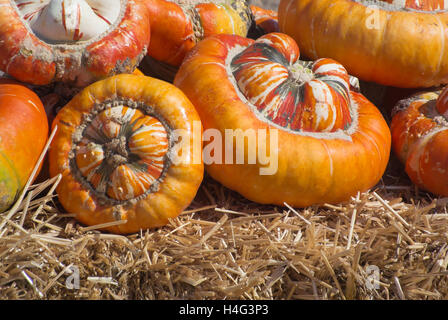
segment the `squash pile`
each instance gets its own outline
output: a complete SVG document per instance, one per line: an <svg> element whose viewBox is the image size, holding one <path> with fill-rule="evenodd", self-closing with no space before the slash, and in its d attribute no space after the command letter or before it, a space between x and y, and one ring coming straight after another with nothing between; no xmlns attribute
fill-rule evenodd
<svg viewBox="0 0 448 320"><path fill-rule="evenodd" d="M409 88L437 86L448 82L448 51L445 47L448 42L448 11L444 1L436 0L376 0L281 0L279 8L279 20L280 30L290 35L296 40L306 56L310 58L330 57L342 63L347 69L349 73L366 81L370 81L389 86Z"/></svg>
<svg viewBox="0 0 448 320"><path fill-rule="evenodd" d="M443 182L448 164L448 153L445 136L448 122L448 90L430 90L401 101L395 111L390 130L380 111L360 91L358 79L401 88L419 88L448 84L447 11L443 1L351 0L281 0L278 12L250 5L243 0L0 0L0 71L4 78L0 83L0 211L8 210L22 191L48 140L47 114L61 91L74 93L49 117L55 132L48 154L50 176L62 176L57 189L59 202L83 224L101 226L105 230L116 233L131 233L162 226L189 206L201 185L205 169L212 178L250 200L258 203L301 207L346 201L358 193L373 188L384 174L392 145L413 182L432 193L448 196L448 184ZM146 75L155 75L165 82Z"/></svg>

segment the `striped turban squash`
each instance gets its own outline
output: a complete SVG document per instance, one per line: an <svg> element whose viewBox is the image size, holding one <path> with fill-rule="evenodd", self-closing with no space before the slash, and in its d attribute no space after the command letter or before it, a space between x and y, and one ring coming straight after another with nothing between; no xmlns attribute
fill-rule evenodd
<svg viewBox="0 0 448 320"><path fill-rule="evenodd" d="M422 92L400 101L395 108L391 124L392 139L394 152L405 166L405 169L412 182L422 189L429 191L437 195L448 196L448 92L448 88L441 90Z"/></svg>
<svg viewBox="0 0 448 320"><path fill-rule="evenodd" d="M448 83L448 2L441 0L305 0L281 0L279 8L279 20L280 30L292 36L300 46L306 56L310 58L330 57L341 62L349 72L363 80L375 82L383 85L406 88L430 87Z"/></svg>
<svg viewBox="0 0 448 320"><path fill-rule="evenodd" d="M146 53L150 35L149 17L147 7L139 0L0 0L0 69L18 80L37 85L45 85L55 81L68 82L78 86L84 86L96 80L120 73L131 73L139 63Z"/></svg>
<svg viewBox="0 0 448 320"><path fill-rule="evenodd" d="M201 40L208 36L215 34L233 34L246 36L252 22L251 11L245 0L144 0L150 12L151 40L148 51L148 56L145 62L148 64L149 72L163 79L172 80L177 69L182 62L187 52Z"/></svg>
<svg viewBox="0 0 448 320"><path fill-rule="evenodd" d="M259 36L269 33L275 32L279 32L278 20L278 16L277 11L265 9L254 5L250 6L254 18L255 24L255 34Z"/></svg>
<svg viewBox="0 0 448 320"><path fill-rule="evenodd" d="M114 224L106 230L117 233L129 233L166 224L169 218L176 217L193 199L203 178L203 165L201 157L201 144L195 151L193 141L201 143L201 123L193 106L180 90L168 83L148 77L126 74L121 74L97 82L85 88L68 103L58 114L53 123L59 127L50 148L49 159L51 177L62 173L62 179L57 189L59 200L66 210L75 214L78 220L88 225ZM189 155L196 153L191 161L177 161L176 151L180 142L177 134L183 131L182 140L188 145L180 150Z"/></svg>
<svg viewBox="0 0 448 320"><path fill-rule="evenodd" d="M362 95L351 90L349 75L342 65L331 59L320 59L313 62L299 60L299 48L292 38L284 34L270 33L255 40L229 35L218 35L205 39L190 52L178 72L174 82L190 99L198 111L204 127L204 160L208 173L225 186L236 191L254 202L281 205L285 202L299 207L328 202L332 203L347 200L358 191L363 191L373 186L381 177L388 161L390 148L390 131L379 111ZM217 145L220 135L225 141Z"/></svg>

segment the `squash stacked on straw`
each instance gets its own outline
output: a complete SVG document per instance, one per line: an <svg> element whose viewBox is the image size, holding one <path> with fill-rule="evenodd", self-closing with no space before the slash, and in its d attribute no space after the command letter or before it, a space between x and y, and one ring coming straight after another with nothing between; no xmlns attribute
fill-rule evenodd
<svg viewBox="0 0 448 320"><path fill-rule="evenodd" d="M7 211L41 167L48 135L47 119L41 101L29 88L40 94L77 88L53 120L49 160L50 176L61 176L57 190L62 206L84 224L99 225L110 232L127 233L162 226L185 209L194 198L203 178L204 164L208 173L223 185L258 203L282 205L286 202L297 207L340 202L371 188L381 179L388 164L391 142L413 181L421 187L438 194L448 195L448 187L439 182L447 163L443 138L447 119L445 91L421 94L403 101L392 123L392 142L389 127L380 112L360 91L358 79L401 88L429 87L448 83L448 52L445 48L448 11L440 1L296 0L280 0L279 13L250 5L244 0L72 0L16 1L0 0L0 70L21 83L5 79L0 85L0 108L2 127L0 134L0 208ZM26 153L13 147L29 144ZM155 76L174 84L148 77L144 74ZM43 99L48 110L49 99Z"/></svg>

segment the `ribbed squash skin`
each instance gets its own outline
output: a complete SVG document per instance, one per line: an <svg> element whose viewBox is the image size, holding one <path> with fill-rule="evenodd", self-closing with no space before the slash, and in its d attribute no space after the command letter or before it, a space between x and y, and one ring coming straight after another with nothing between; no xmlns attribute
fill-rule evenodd
<svg viewBox="0 0 448 320"><path fill-rule="evenodd" d="M213 1L201 0L182 1L178 0L171 1L161 0L144 0L150 12L151 36L151 41L149 46L148 55L158 61L177 67L181 64L187 52L196 45L197 42L208 36L216 34L233 34L246 36L251 23L249 12L249 7L244 0L217 0Z"/></svg>
<svg viewBox="0 0 448 320"><path fill-rule="evenodd" d="M437 195L448 196L448 123L447 119L448 99L448 91L445 89L435 91L421 92L399 102L396 108L396 112L392 120L391 125L393 148L398 157L405 166L405 170L412 182L421 188Z"/></svg>
<svg viewBox="0 0 448 320"><path fill-rule="evenodd" d="M407 88L430 87L448 82L448 51L445 46L448 41L448 12L443 7L443 1L406 1L405 5L409 8L419 7L419 11L406 9L398 10L391 10L370 1L334 0L282 0L279 7L279 20L280 30L292 36L297 42L305 55L310 58L330 57L342 63L351 74L363 80L375 82L384 85ZM430 10L443 8L438 11L429 11Z"/></svg>

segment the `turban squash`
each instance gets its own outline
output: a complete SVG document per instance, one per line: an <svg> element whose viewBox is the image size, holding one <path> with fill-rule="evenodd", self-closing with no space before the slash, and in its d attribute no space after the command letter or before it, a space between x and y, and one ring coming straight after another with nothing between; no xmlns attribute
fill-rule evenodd
<svg viewBox="0 0 448 320"><path fill-rule="evenodd" d="M167 80L171 80L189 50L205 37L215 34L233 34L246 36L251 25L252 19L250 9L245 0L144 0L150 12L151 39L145 64L147 64L150 73Z"/></svg>
<svg viewBox="0 0 448 320"><path fill-rule="evenodd" d="M60 110L53 123L58 129L50 148L49 156L50 176L62 174L62 179L57 188L59 200L67 211L75 213L78 220L88 225L114 224L105 229L117 233L129 233L166 224L169 218L176 217L193 199L203 178L203 165L201 155L201 145L193 144L201 141L201 122L192 104L179 89L168 83L148 77L126 74L121 74L94 83L84 89ZM194 155L190 161L177 161L177 150L185 152L184 156ZM179 148L178 132L183 132L182 142L188 142L185 148Z"/></svg>
<svg viewBox="0 0 448 320"><path fill-rule="evenodd" d="M300 46L304 54L310 58L330 57L341 62L347 69L349 73L363 80L396 87L412 88L438 86L448 81L448 8L443 0L379 0L375 1L367 0L281 0L279 8L279 20L280 30L292 36Z"/></svg>
<svg viewBox="0 0 448 320"><path fill-rule="evenodd" d="M0 78L0 212L9 208L13 203L18 195L22 190L30 176L43 150L48 138L48 128L47 117L42 103L36 94L26 87L14 81Z"/></svg>
<svg viewBox="0 0 448 320"><path fill-rule="evenodd" d="M437 195L448 196L448 88L443 90L437 90L418 93L406 99L400 101L395 108L391 124L393 147L394 151L405 166L406 172L414 184Z"/></svg>
<svg viewBox="0 0 448 320"><path fill-rule="evenodd" d="M148 10L141 0L0 0L0 69L18 80L37 85L45 85L55 81L69 82L82 87L96 80L119 73L131 73L145 55L150 37L150 31Z"/></svg>
<svg viewBox="0 0 448 320"><path fill-rule="evenodd" d="M282 205L286 202L295 206L306 206L317 203L345 201L358 191L370 188L381 178L389 158L390 146L390 131L380 112L364 96L350 89L349 76L343 66L331 59L320 59L314 62L299 61L299 48L292 38L284 34L271 33L254 40L232 35L219 35L207 38L200 43L189 53L176 76L174 84L181 89L195 106L201 118L204 128L204 141L208 141L203 150L204 161L209 174L225 186L256 202ZM214 140L224 137L225 141L219 144ZM237 136L249 142L238 143ZM239 154L245 158L234 159ZM258 135L253 139L251 135Z"/></svg>

